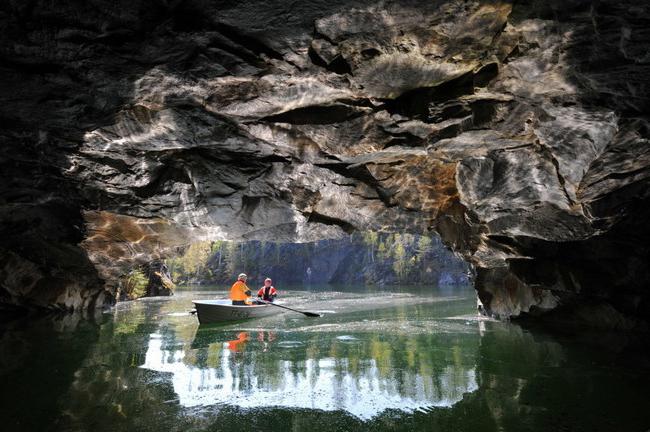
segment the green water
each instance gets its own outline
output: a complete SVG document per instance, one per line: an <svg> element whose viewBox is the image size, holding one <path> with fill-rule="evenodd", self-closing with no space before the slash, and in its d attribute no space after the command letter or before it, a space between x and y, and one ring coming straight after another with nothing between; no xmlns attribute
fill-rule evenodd
<svg viewBox="0 0 650 432"><path fill-rule="evenodd" d="M320 288L307 291L282 291L287 305L322 312L323 318L309 318L293 313L224 326L200 327L195 316L188 314L192 300L226 295L203 287L179 291L175 297L148 299L121 304L109 312L88 316L71 315L61 318L32 319L0 324L0 431L384 431L646 431L650 429L650 365L636 337L623 334L583 333L579 336L528 330L516 325L476 318L474 291L462 287L433 290L427 287L398 288L390 292L357 287Z"/></svg>

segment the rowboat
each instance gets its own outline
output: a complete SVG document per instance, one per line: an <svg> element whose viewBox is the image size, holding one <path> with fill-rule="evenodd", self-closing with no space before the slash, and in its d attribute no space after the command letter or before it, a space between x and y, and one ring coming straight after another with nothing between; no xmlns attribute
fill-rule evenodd
<svg viewBox="0 0 650 432"><path fill-rule="evenodd" d="M266 304L264 305L254 305L244 306L232 305L230 300L193 300L196 310L198 318L200 324L207 324L258 318L279 314L285 312L281 308Z"/></svg>

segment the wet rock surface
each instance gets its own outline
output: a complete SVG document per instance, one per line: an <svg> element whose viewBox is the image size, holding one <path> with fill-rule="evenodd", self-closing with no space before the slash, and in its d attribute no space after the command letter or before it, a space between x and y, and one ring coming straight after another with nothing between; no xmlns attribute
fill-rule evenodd
<svg viewBox="0 0 650 432"><path fill-rule="evenodd" d="M0 7L2 65L0 69L1 168L0 299L3 303L85 307L112 301L111 274L118 263L143 263L193 240L212 238L304 241L335 237L357 229L440 233L444 242L476 266L476 288L484 311L503 317L567 307L585 302L605 303L635 320L650 317L648 254L648 87L650 7L634 2L411 2L312 1L287 6L284 2L247 2L113 3L98 1L82 3L8 2ZM146 227L147 234L134 238L121 228L127 224Z"/></svg>

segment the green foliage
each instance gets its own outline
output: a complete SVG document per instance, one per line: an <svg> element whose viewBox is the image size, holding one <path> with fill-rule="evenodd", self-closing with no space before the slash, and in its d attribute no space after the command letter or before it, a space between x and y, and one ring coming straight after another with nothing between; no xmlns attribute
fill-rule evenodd
<svg viewBox="0 0 650 432"><path fill-rule="evenodd" d="M378 251L378 256L383 259L384 259L389 255L388 250L385 243L382 241L379 242Z"/></svg>
<svg viewBox="0 0 650 432"><path fill-rule="evenodd" d="M426 255L432 252L432 241L430 237L424 236L420 236L417 242L417 253L416 258L418 262L424 262Z"/></svg>
<svg viewBox="0 0 650 432"><path fill-rule="evenodd" d="M400 279L403 279L406 273L406 252L402 244L398 243L393 250L393 254L394 260L393 265L393 269Z"/></svg>
<svg viewBox="0 0 650 432"><path fill-rule="evenodd" d="M220 247L222 242L212 242L206 241L193 244L188 247L184 254L178 257L167 260L168 267L173 280L184 281L192 277L198 277L204 274L207 269L207 262Z"/></svg>
<svg viewBox="0 0 650 432"><path fill-rule="evenodd" d="M372 231L362 232L363 243L367 246L370 258L373 263L375 262L375 252L378 246L379 237L379 233Z"/></svg>
<svg viewBox="0 0 650 432"><path fill-rule="evenodd" d="M219 240L211 243L211 252L214 254L220 252L224 244L227 243L227 242Z"/></svg>
<svg viewBox="0 0 650 432"><path fill-rule="evenodd" d="M415 266L417 261L415 257L411 246L413 242L413 236L395 236L398 241L393 249L393 268L399 280L404 281L408 280Z"/></svg>
<svg viewBox="0 0 650 432"><path fill-rule="evenodd" d="M146 294L146 290L148 283L148 278L141 270L137 269L130 272L122 278L122 290L129 298L133 299L141 297Z"/></svg>

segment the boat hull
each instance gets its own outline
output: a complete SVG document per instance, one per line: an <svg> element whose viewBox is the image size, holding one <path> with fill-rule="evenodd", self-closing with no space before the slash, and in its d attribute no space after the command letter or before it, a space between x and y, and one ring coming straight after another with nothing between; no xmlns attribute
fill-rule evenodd
<svg viewBox="0 0 650 432"><path fill-rule="evenodd" d="M193 300L197 312L197 316L200 324L222 323L223 322L244 320L264 317L284 313L283 309L269 305L260 305L240 306L232 305L230 300Z"/></svg>

